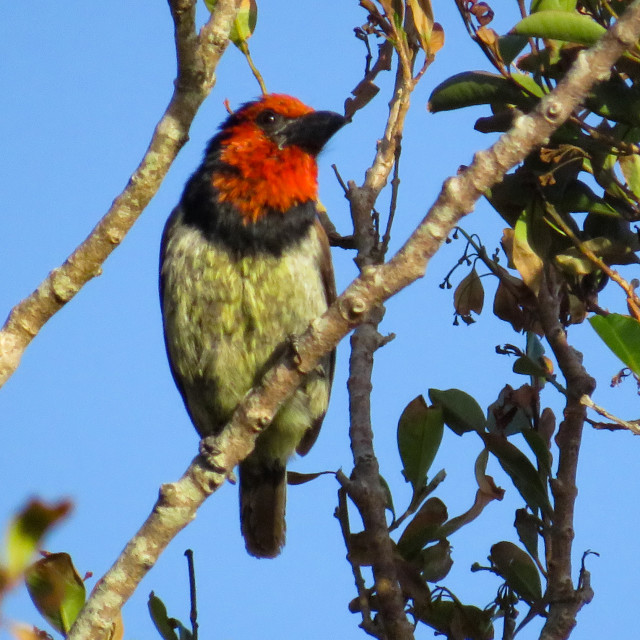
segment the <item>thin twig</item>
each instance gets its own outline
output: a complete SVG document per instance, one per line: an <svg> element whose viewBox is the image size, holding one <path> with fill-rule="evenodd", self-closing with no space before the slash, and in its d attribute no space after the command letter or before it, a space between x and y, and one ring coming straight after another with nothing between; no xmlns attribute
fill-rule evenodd
<svg viewBox="0 0 640 640"><path fill-rule="evenodd" d="M260 87L262 95L266 95L267 91L265 83L263 78L260 72L254 63L248 45L245 40L240 48L240 49L244 55L251 70Z"/></svg>
<svg viewBox="0 0 640 640"><path fill-rule="evenodd" d="M346 198L348 196L349 190L348 186L347 186L342 177L338 169L336 164L332 164L331 167L333 170L340 185L344 192Z"/></svg>
<svg viewBox="0 0 640 640"><path fill-rule="evenodd" d="M618 429L624 429L628 430L635 435L640 435L640 421L626 421L619 418L608 412L603 408L593 402L593 400L588 396L586 395L581 397L580 402L585 406L590 408L595 411L600 415L606 418L616 425ZM596 423L589 421L595 428L602 428L610 430L614 430L616 426L600 423Z"/></svg>
<svg viewBox="0 0 640 640"><path fill-rule="evenodd" d="M634 287L628 282L615 270L610 267L580 240L562 217L551 206L548 210L554 221L569 238L577 249L591 262L604 272L607 276L621 287L627 296L627 303L629 310L633 315L635 319L640 321L640 299L636 293Z"/></svg>
<svg viewBox="0 0 640 640"><path fill-rule="evenodd" d="M582 118L572 117L571 121L581 127L592 138L605 144L611 148L612 152L617 152L622 155L635 155L640 154L640 144L620 140L611 135L609 135L600 129L592 126L586 122ZM624 185L618 185L622 187Z"/></svg>
<svg viewBox="0 0 640 640"><path fill-rule="evenodd" d="M399 133L396 146L393 177L391 181L391 188L392 186L391 197L389 215L384 235L382 240L381 254L383 258L386 254L390 240L391 234L391 230L393 223L397 206L397 201L400 183L399 172L399 164L402 146L401 145L401 133Z"/></svg>
<svg viewBox="0 0 640 640"><path fill-rule="evenodd" d="M361 40L364 44L366 49L365 62L364 72L364 76L366 76L370 73L371 65L373 58L368 37L370 36L360 27L354 28L354 33L357 39Z"/></svg>
<svg viewBox="0 0 640 640"><path fill-rule="evenodd" d="M195 572L193 556L193 552L191 549L187 549L184 555L186 556L188 565L189 586L190 598L190 619L192 631L192 640L198 640L198 623L197 600Z"/></svg>

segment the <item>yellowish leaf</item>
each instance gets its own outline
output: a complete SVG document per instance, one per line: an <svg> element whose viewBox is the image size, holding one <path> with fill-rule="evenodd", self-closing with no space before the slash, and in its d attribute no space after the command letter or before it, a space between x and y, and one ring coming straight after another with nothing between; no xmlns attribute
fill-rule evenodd
<svg viewBox="0 0 640 640"><path fill-rule="evenodd" d="M71 558L68 553L55 553L46 556L29 567L25 572L25 579L28 592L35 606L47 622L63 634L68 632L84 604L86 593L84 583L73 565Z"/></svg>
<svg viewBox="0 0 640 640"><path fill-rule="evenodd" d="M407 29L408 33L414 31L421 48L424 50L427 56L433 56L444 44L444 30L440 24L434 23L432 6L430 0L407 0L407 4L410 10L410 14L407 20Z"/></svg>
<svg viewBox="0 0 640 640"><path fill-rule="evenodd" d="M61 501L55 504L48 504L36 499L29 502L15 517L9 525L6 538L7 575L6 580L10 582L19 576L31 560L43 537L49 528L67 514L71 507L71 503L67 501Z"/></svg>
<svg viewBox="0 0 640 640"><path fill-rule="evenodd" d="M531 225L530 227L529 211L525 210L516 223L514 231L513 257L513 261L523 280L528 287L537 295L539 291L543 275L544 265L544 261L533 248L530 233Z"/></svg>

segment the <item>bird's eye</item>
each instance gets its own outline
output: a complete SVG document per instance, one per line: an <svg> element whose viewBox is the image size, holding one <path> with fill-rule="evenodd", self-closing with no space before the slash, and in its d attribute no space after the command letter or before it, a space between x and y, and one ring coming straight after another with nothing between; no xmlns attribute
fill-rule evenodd
<svg viewBox="0 0 640 640"><path fill-rule="evenodd" d="M258 115L256 120L258 124L262 127L268 127L273 124L277 121L277 117L276 113L271 110L265 110Z"/></svg>

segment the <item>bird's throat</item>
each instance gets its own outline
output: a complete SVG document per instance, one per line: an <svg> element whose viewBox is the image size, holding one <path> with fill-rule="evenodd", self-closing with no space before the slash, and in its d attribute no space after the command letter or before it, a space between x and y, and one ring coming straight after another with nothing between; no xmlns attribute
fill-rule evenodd
<svg viewBox="0 0 640 640"><path fill-rule="evenodd" d="M291 209L303 203L317 200L317 166L315 157L294 146L279 148L270 140L265 138L256 140L253 130L244 137L240 126L230 139L223 142L220 158L224 166L229 167L212 173L211 183L218 193L219 201L233 205L243 218L245 224L256 222L271 212L279 212L285 215Z"/></svg>

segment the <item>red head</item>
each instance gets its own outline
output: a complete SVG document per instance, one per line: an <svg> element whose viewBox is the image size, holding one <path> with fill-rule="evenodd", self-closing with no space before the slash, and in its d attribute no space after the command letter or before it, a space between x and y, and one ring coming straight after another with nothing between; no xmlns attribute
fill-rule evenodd
<svg viewBox="0 0 640 640"><path fill-rule="evenodd" d="M316 156L330 137L346 122L344 117L332 112L316 112L295 98L279 94L271 94L244 105L223 124L219 138L221 163L233 169L216 171L212 174L212 184L218 192L219 201L233 204L246 223L255 222L268 210L286 212L292 207L317 198L317 171Z"/></svg>

